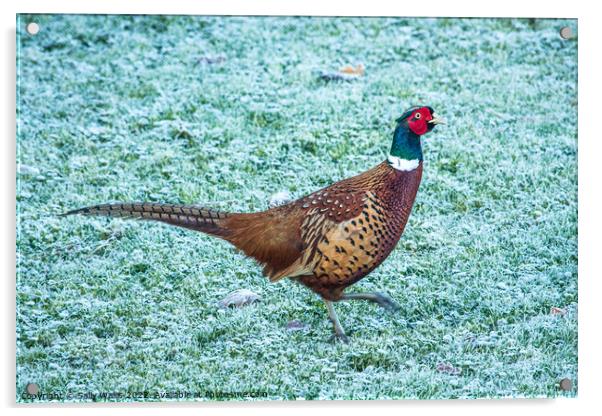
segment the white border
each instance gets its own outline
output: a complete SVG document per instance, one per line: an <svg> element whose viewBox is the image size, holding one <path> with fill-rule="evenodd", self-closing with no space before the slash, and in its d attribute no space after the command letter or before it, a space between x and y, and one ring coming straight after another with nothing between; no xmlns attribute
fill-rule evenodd
<svg viewBox="0 0 602 416"><path fill-rule="evenodd" d="M92 0L77 2L66 0L43 1L39 0L22 0L18 4L8 1L1 2L2 36L2 97L0 101L0 118L5 133L2 142L2 177L0 193L2 197L2 255L4 294L2 324L1 389L3 406L8 408L8 413L46 413L60 415L80 414L82 410L94 414L106 414L108 409L117 414L153 414L173 412L170 407L176 406L178 412L197 415L201 412L236 414L244 411L254 415L286 413L293 414L346 412L352 415L360 415L376 406L379 413L389 414L418 411L425 414L498 415L526 412L545 415L590 414L599 409L597 398L602 381L600 330L601 309L598 305L602 275L597 259L602 253L600 238L602 234L600 196L602 187L600 167L602 128L597 117L600 110L602 67L600 59L602 17L593 1L561 1L530 2L513 0L490 2L429 0L396 2L392 1L310 0L293 1L277 0L231 0L196 2L177 0L162 1ZM347 402L255 403L196 403L80 406L15 406L15 336L14 332L15 224L15 18L16 12L30 13L205 14L294 15L322 15L500 17L564 17L579 18L579 309L579 397L575 399L538 400L454 401Z"/></svg>

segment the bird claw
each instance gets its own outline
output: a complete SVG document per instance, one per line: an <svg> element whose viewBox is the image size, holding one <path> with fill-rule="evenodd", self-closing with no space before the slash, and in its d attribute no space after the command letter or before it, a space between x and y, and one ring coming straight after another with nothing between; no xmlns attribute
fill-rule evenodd
<svg viewBox="0 0 602 416"><path fill-rule="evenodd" d="M330 338L330 341L333 342L341 342L345 344L349 344L350 342L349 338L343 333L343 334L334 333Z"/></svg>
<svg viewBox="0 0 602 416"><path fill-rule="evenodd" d="M374 294L376 295L375 303L376 302L380 306L386 310L390 312L396 312L400 310L401 306L397 303L389 296L383 293L378 292Z"/></svg>

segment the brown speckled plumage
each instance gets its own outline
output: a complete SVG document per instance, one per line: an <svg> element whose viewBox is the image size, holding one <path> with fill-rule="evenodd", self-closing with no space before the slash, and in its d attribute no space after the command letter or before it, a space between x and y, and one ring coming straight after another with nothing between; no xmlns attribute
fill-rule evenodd
<svg viewBox="0 0 602 416"><path fill-rule="evenodd" d="M271 275L272 281L284 277L293 277L327 300L338 300L345 288L355 283L380 265L393 249L400 238L408 218L421 180L422 164L416 169L408 172L397 171L384 162L375 168L360 175L337 183L281 208L289 216L291 210L303 210L300 239L304 249L292 265Z"/></svg>

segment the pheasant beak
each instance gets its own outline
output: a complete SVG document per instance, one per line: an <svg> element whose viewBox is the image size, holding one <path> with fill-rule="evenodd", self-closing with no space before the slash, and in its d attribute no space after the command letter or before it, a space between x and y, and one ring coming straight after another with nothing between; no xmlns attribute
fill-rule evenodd
<svg viewBox="0 0 602 416"><path fill-rule="evenodd" d="M441 118L435 113L432 114L432 119L427 122L434 125L441 124L446 124L445 120Z"/></svg>

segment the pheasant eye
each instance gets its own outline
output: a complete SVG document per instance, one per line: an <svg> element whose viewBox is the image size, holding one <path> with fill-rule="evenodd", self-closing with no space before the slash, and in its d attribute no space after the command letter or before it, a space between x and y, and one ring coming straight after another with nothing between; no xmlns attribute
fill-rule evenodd
<svg viewBox="0 0 602 416"><path fill-rule="evenodd" d="M415 119L419 119L421 118L421 114L420 113L416 113L414 117Z"/></svg>

